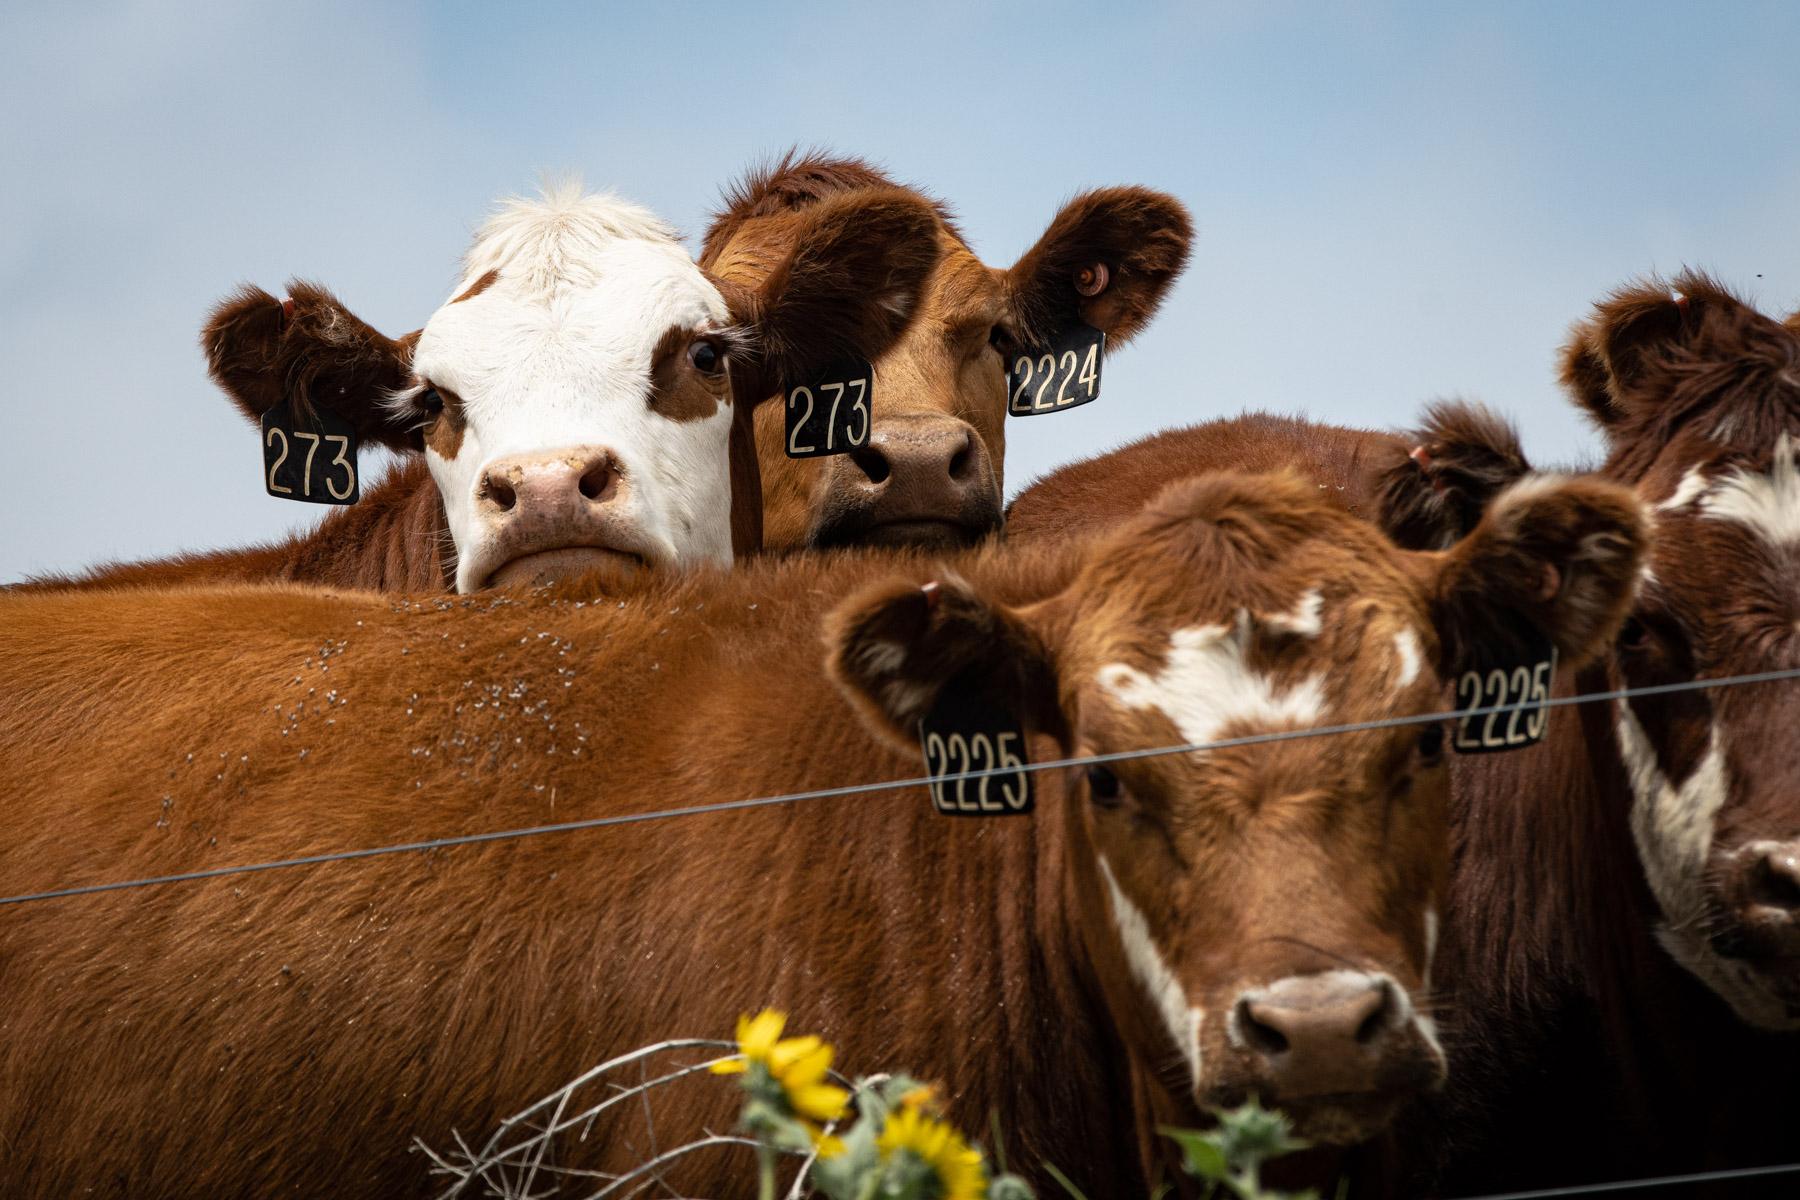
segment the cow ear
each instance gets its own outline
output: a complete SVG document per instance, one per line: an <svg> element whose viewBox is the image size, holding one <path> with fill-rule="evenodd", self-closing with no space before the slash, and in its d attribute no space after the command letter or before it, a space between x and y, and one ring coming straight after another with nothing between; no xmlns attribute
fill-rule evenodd
<svg viewBox="0 0 1800 1200"><path fill-rule="evenodd" d="M1564 663L1580 666L1608 643L1630 610L1650 536L1649 521L1639 501L1630 490L1594 479L1534 475L1500 493L1469 537L1439 555L1433 605L1446 675L1501 660L1525 658L1538 636L1549 636Z"/></svg>
<svg viewBox="0 0 1800 1200"><path fill-rule="evenodd" d="M1019 334L1030 344L1042 344L1077 320L1105 332L1111 347L1124 343L1148 323L1188 259L1193 227L1185 207L1170 195L1140 187L1115 187L1083 193L1065 205L1035 245L1003 276Z"/></svg>
<svg viewBox="0 0 1800 1200"><path fill-rule="evenodd" d="M302 281L291 281L286 303L255 287L245 286L215 307L200 336L211 376L251 420L259 421L266 412L285 403L303 418L316 406L352 422L362 440L378 442L400 451L420 449L419 437L410 422L389 411L387 397L408 385L415 334L396 340L384 336L351 313L325 288Z"/></svg>
<svg viewBox="0 0 1800 1200"><path fill-rule="evenodd" d="M1483 405L1460 401L1440 401L1429 406L1422 426L1405 434L1377 470L1377 521L1395 544L1408 549L1444 549L1471 533L1488 506L1501 491L1532 472L1514 427Z"/></svg>
<svg viewBox="0 0 1800 1200"><path fill-rule="evenodd" d="M735 377L746 394L759 400L780 390L785 380L806 375L846 358L877 359L904 333L914 315L941 254L938 216L928 201L897 188L866 188L825 199L803 211L790 253L753 288L714 279L738 322L753 327L760 350L753 362L741 365Z"/></svg>
<svg viewBox="0 0 1800 1200"><path fill-rule="evenodd" d="M1699 272L1685 272L1670 282L1651 280L1621 289L1596 306L1593 316L1575 327L1561 354L1560 377L1565 387L1601 428L1609 428L1635 411L1660 406L1700 355L1738 353L1743 336L1757 327L1774 325L1732 294L1716 280Z"/></svg>
<svg viewBox="0 0 1800 1200"><path fill-rule="evenodd" d="M842 604L828 619L826 636L829 672L872 730L899 748L917 748L919 724L949 687L977 695L985 702L1003 706L1024 726L1067 741L1053 661L1046 644L1019 610L989 601L957 577L949 576L930 582L893 581L871 587Z"/></svg>

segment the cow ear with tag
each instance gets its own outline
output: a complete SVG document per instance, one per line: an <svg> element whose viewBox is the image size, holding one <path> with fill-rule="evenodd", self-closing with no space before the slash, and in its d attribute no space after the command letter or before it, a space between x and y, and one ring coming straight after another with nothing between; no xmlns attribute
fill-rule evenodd
<svg viewBox="0 0 1800 1200"><path fill-rule="evenodd" d="M355 504L360 497L357 432L354 425L323 408L315 408L305 416L298 416L290 405L283 403L265 412L261 420L265 489L269 495L293 501L339 505Z"/></svg>
<svg viewBox="0 0 1800 1200"><path fill-rule="evenodd" d="M1034 246L1004 274L1004 288L1010 302L1012 327L1025 344L1047 346L1078 324L1103 334L1114 349L1126 342L1148 323L1187 261L1192 235L1192 224L1184 207L1173 196L1141 187L1114 187L1084 193L1067 202Z"/></svg>
<svg viewBox="0 0 1800 1200"><path fill-rule="evenodd" d="M954 575L928 581L895 580L870 587L841 604L828 620L825 634L829 671L871 729L891 744L911 752L918 747L919 725L938 709L946 694L975 697L1007 712L1021 731L1042 731L1066 742L1067 734L1060 707L1053 658L1025 612L988 599Z"/></svg>
<svg viewBox="0 0 1800 1200"><path fill-rule="evenodd" d="M1433 616L1441 647L1440 673L1447 679L1543 661L1546 645L1553 647L1562 666L1580 666L1607 646L1630 610L1647 549L1650 526L1642 505L1630 490L1594 479L1533 475L1506 489L1494 500L1473 532L1452 548L1426 557L1436 576L1433 586Z"/></svg>

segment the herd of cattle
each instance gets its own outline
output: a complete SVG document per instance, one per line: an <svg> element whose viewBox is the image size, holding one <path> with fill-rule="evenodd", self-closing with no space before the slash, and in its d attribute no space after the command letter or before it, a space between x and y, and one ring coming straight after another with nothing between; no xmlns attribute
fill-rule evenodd
<svg viewBox="0 0 1800 1200"><path fill-rule="evenodd" d="M202 333L210 373L276 448L309 460L267 484L353 493L352 439L391 446L404 461L352 504L290 541L26 582L0 595L0 893L27 892L918 776L922 722L989 720L1037 762L1375 721L1354 731L1037 771L1031 807L908 788L0 907L0 1170L8 1196L429 1195L427 1146L455 1146L615 1053L675 1036L711 1036L765 1005L837 1043L840 1062L936 1077L965 1129L998 1128L1014 1170L1050 1160L1095 1200L1182 1187L1164 1128L1252 1094L1287 1111L1315 1148L1288 1164L1296 1182L1349 1181L1350 1197L1448 1195L1800 1161L1800 683L1673 691L1536 711L1531 738L1467 743L1458 723L1378 723L1457 706L1459 682L1536 658L1557 697L1800 666L1800 322L1769 319L1702 274L1620 289L1573 329L1561 374L1607 446L1598 471L1536 474L1506 423L1474 405L1435 405L1415 431L1373 432L1254 414L1170 431L1060 469L1001 506L1006 419L1097 384L1093 360L1032 384L1032 364L1078 336L1110 352L1146 325L1186 262L1191 228L1175 199L1134 186L1082 194L1010 269L980 262L943 206L853 160L792 156L731 189L695 263L658 219L613 198L566 189L507 205L478 233L453 296L415 334L389 339L313 284L231 296ZM668 1090L648 1114L665 1146L732 1125L732 1088ZM619 1172L647 1158L642 1108L558 1150L560 1166ZM667 1195L745 1196L755 1174L733 1150L672 1165ZM852 408L803 429L794 410L829 391ZM301 427L343 428L334 451Z"/></svg>

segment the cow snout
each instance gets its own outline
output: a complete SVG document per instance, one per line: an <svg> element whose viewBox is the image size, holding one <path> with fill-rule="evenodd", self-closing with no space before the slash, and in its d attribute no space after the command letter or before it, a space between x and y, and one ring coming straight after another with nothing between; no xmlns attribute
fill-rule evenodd
<svg viewBox="0 0 1800 1200"><path fill-rule="evenodd" d="M477 522L476 554L483 569L475 571L476 586L540 585L605 566L635 569L650 557L629 516L630 483L616 456L606 447L578 446L547 453L503 457L486 465L475 488L474 505Z"/></svg>
<svg viewBox="0 0 1800 1200"><path fill-rule="evenodd" d="M1733 855L1726 872L1727 903L1733 908L1742 933L1747 936L1746 957L1755 957L1758 950L1774 956L1791 957L1800 952L1800 840L1782 842L1760 841L1749 843Z"/></svg>
<svg viewBox="0 0 1800 1200"><path fill-rule="evenodd" d="M862 448L832 460L820 527L813 538L817 545L841 544L853 541L881 544L957 545L971 543L1000 525L1001 511L998 483L987 448L972 425L944 414L900 414L882 421Z"/></svg>
<svg viewBox="0 0 1800 1200"><path fill-rule="evenodd" d="M1285 1107L1316 1140L1338 1142L1362 1138L1381 1126L1409 1096L1443 1081L1445 1063L1428 1024L1419 1019L1405 991L1386 975L1342 970L1288 977L1241 994L1230 1013L1228 1034L1246 1068L1243 1087Z"/></svg>

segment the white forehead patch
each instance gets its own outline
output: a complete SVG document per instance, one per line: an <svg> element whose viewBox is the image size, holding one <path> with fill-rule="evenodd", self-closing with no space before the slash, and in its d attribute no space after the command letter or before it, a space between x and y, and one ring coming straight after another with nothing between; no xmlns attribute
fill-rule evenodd
<svg viewBox="0 0 1800 1200"><path fill-rule="evenodd" d="M1657 511L1669 511L1681 509L1696 499L1707 490L1708 481L1701 467L1693 466L1685 473L1670 496L1656 505Z"/></svg>
<svg viewBox="0 0 1800 1200"><path fill-rule="evenodd" d="M1191 1084L1197 1089L1201 1076L1200 1032L1204 1014L1202 1009L1190 1006L1185 992L1159 951L1144 915L1123 893L1105 857L1101 854L1097 861L1107 888L1115 921L1129 966L1135 979L1147 992L1189 1067Z"/></svg>
<svg viewBox="0 0 1800 1200"><path fill-rule="evenodd" d="M1770 471L1765 475L1737 469L1714 482L1701 499L1700 506L1704 517L1734 521L1753 529L1764 541L1776 546L1800 542L1800 466L1796 462L1796 448L1788 434L1784 433L1777 440Z"/></svg>
<svg viewBox="0 0 1800 1200"><path fill-rule="evenodd" d="M1397 664L1395 690L1405 689L1419 677L1422 660L1417 636L1412 629L1402 629L1393 635Z"/></svg>
<svg viewBox="0 0 1800 1200"><path fill-rule="evenodd" d="M1095 681L1121 704L1130 709L1156 708L1171 719L1189 744L1210 743L1228 726L1247 724L1266 727L1291 727L1318 724L1326 709L1322 673L1279 692L1273 680L1251 669L1246 660L1252 633L1249 615L1241 611L1235 627L1209 625L1184 628L1173 633L1165 664L1153 675L1121 662L1102 666Z"/></svg>
<svg viewBox="0 0 1800 1200"><path fill-rule="evenodd" d="M1317 637L1322 631L1322 594L1315 588L1304 593L1293 608L1286 613L1267 615L1258 618L1267 626L1296 636Z"/></svg>

